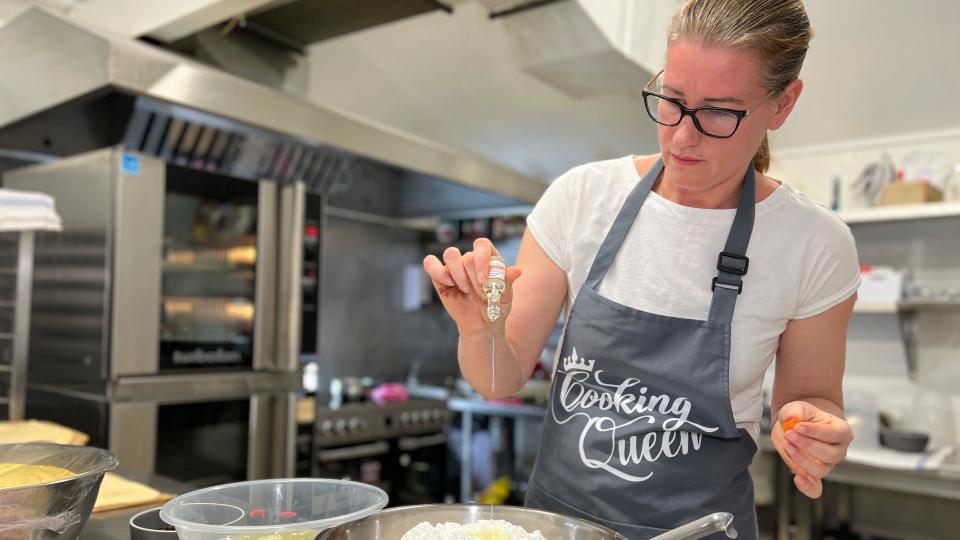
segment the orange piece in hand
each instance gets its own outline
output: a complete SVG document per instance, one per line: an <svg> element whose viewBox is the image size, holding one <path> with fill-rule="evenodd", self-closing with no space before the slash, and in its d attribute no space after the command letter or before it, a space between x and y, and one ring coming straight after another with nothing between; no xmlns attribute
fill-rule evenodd
<svg viewBox="0 0 960 540"><path fill-rule="evenodd" d="M794 428L801 420L796 417L792 417L783 422L783 431L785 432L790 430Z"/></svg>

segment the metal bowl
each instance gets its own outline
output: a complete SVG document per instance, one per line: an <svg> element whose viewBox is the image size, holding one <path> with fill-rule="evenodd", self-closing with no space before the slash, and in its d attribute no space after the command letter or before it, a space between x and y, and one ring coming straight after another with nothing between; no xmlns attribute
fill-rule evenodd
<svg viewBox="0 0 960 540"><path fill-rule="evenodd" d="M104 474L117 466L118 462L112 453L102 449L42 443L0 445L0 463L14 463L55 466L74 472L74 476L61 480L12 488L0 489L0 540L76 540L94 506Z"/></svg>
<svg viewBox="0 0 960 540"><path fill-rule="evenodd" d="M453 522L467 524L489 519L508 521L530 532L538 530L549 540L626 540L624 536L612 530L587 521L540 510L511 506L497 506L470 504L437 504L399 507L384 510L365 518L329 529L321 533L315 540L398 540L408 531L425 520L432 523Z"/></svg>

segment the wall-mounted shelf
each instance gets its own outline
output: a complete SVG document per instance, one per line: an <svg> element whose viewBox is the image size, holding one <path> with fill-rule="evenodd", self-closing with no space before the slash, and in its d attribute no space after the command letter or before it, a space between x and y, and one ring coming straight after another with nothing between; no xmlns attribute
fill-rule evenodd
<svg viewBox="0 0 960 540"><path fill-rule="evenodd" d="M960 313L960 301L950 301L918 300L915 299L911 300L905 300L898 302L888 301L857 301L854 307L854 313L869 314L892 314L901 312L924 311L955 311Z"/></svg>
<svg viewBox="0 0 960 540"><path fill-rule="evenodd" d="M873 223L910 220L919 220L937 218L960 217L960 202L952 201L948 202L937 202L852 209L842 211L838 214L847 224Z"/></svg>

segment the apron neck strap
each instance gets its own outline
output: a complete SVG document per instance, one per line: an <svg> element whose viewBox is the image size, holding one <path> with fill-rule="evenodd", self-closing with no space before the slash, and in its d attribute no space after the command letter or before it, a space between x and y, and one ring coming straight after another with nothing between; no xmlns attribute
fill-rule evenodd
<svg viewBox="0 0 960 540"><path fill-rule="evenodd" d="M652 189L664 167L663 161L660 157L627 196L617 216L599 249L583 285L593 290L596 290L612 264L626 236L633 224L644 202Z"/></svg>
<svg viewBox="0 0 960 540"><path fill-rule="evenodd" d="M746 274L748 261L745 255L753 229L755 200L755 173L751 164L746 172L735 217L724 248L718 259L718 273L712 282L713 296L709 317L709 321L731 324L737 297L742 289L742 276ZM642 206L664 168L663 161L660 157L628 195L598 251L584 283L585 287L596 290L614 261L623 242L637 217Z"/></svg>
<svg viewBox="0 0 960 540"><path fill-rule="evenodd" d="M713 294L708 320L728 324L732 322L734 309L737 298L742 291L742 277L747 274L749 259L745 256L753 229L755 213L756 184L754 168L752 162L748 167L743 183L736 213L723 250L719 255L717 264L718 274L713 280L711 286Z"/></svg>

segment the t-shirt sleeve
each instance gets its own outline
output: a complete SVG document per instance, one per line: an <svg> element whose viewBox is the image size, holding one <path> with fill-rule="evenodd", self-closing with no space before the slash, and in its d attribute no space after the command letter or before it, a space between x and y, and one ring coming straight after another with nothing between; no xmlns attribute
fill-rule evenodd
<svg viewBox="0 0 960 540"><path fill-rule="evenodd" d="M573 202L570 192L570 185L576 173L576 168L563 174L550 184L527 218L527 227L534 239L552 261L560 268L567 272L570 268L568 250L570 235L570 227Z"/></svg>
<svg viewBox="0 0 960 540"><path fill-rule="evenodd" d="M814 227L814 234L807 248L804 259L804 271L802 275L795 319L802 319L811 317L826 311L847 299L856 292L860 284L859 263L854 239L847 225L834 216L821 216L821 227Z"/></svg>

